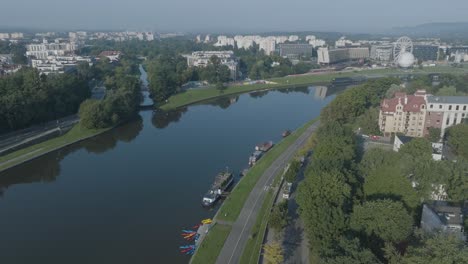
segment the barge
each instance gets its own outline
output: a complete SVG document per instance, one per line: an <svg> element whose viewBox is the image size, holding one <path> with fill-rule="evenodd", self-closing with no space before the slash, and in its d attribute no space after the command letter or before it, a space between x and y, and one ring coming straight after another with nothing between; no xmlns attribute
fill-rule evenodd
<svg viewBox="0 0 468 264"><path fill-rule="evenodd" d="M203 206L210 206L214 204L221 196L224 191L233 183L233 178L234 180L233 174L226 170L226 172L222 172L217 175L209 191L203 196L202 203Z"/></svg>

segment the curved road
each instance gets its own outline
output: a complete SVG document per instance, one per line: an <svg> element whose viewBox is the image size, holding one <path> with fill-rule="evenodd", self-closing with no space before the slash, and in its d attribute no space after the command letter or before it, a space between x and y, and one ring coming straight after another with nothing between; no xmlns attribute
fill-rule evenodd
<svg viewBox="0 0 468 264"><path fill-rule="evenodd" d="M306 141L317 128L319 124L319 120L307 128L307 129L290 147L277 158L263 174L258 181L247 199L237 219L232 226L232 229L217 259L216 263L223 264L232 264L239 263L241 257L252 228L256 220L259 211L264 201L265 196L269 186L272 184L274 177L280 170L282 170L297 151Z"/></svg>

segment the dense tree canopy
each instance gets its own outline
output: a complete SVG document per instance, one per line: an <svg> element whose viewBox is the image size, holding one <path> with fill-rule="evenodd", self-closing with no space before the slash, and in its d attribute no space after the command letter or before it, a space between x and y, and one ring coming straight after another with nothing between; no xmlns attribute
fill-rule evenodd
<svg viewBox="0 0 468 264"><path fill-rule="evenodd" d="M365 202L363 205L358 205L354 206L350 224L350 227L358 231L362 231L368 236L375 236L386 242L393 242L395 243L403 241L410 235L412 231L413 219L407 212L402 203L386 199L385 200L381 200Z"/></svg>
<svg viewBox="0 0 468 264"><path fill-rule="evenodd" d="M88 85L87 79L75 74L66 74L45 76L41 76L37 70L29 68L24 68L16 73L0 79L0 132L4 132L22 128L42 122L57 119L72 114L76 113L81 102L90 96L90 91Z"/></svg>
<svg viewBox="0 0 468 264"><path fill-rule="evenodd" d="M451 127L447 130L447 140L448 144L452 147L456 154L465 158L466 159L468 159L468 124L464 123Z"/></svg>

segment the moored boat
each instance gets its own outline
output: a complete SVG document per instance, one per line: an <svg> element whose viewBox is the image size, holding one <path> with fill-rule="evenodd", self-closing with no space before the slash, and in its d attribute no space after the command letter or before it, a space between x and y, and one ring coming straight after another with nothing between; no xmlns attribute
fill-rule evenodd
<svg viewBox="0 0 468 264"><path fill-rule="evenodd" d="M267 141L269 142L265 142L256 146L255 149L257 151L267 152L268 151L273 147L274 143L271 141Z"/></svg>
<svg viewBox="0 0 468 264"><path fill-rule="evenodd" d="M214 204L221 196L224 191L233 183L233 174L226 170L226 172L222 172L217 175L209 191L203 196L202 203L205 206L210 206Z"/></svg>
<svg viewBox="0 0 468 264"><path fill-rule="evenodd" d="M291 131L289 130L287 130L282 133L282 137L286 137L290 135L291 133Z"/></svg>

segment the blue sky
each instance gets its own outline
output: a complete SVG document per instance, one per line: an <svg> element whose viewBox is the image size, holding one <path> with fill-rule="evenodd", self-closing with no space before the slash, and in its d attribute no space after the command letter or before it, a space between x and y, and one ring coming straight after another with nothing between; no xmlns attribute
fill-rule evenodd
<svg viewBox="0 0 468 264"><path fill-rule="evenodd" d="M279 30L290 31L300 30L325 31L376 32L399 26L409 26L433 22L463 22L468 20L468 0L449 0L443 1L427 0L296 0L154 0L3 0L0 6L0 27L28 27L62 29L125 29L167 31L206 32L214 31L221 32L249 31L254 32Z"/></svg>

